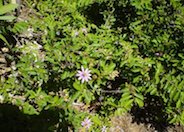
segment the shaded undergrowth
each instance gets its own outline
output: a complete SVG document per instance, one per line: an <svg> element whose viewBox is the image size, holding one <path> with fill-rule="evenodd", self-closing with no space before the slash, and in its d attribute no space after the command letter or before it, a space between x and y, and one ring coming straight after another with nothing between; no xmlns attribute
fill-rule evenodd
<svg viewBox="0 0 184 132"><path fill-rule="evenodd" d="M51 132L55 129L56 131L63 131L67 132L68 130L68 123L65 119L65 114L63 110L54 108L52 109L42 111L39 115L28 115L24 114L20 111L18 107L10 104L1 104L0 107L0 128L1 132ZM56 129L57 126L57 130Z"/></svg>

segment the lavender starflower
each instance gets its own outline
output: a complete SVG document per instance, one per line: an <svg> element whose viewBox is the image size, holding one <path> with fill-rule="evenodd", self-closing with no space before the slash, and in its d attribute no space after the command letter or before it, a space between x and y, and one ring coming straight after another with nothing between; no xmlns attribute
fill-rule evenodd
<svg viewBox="0 0 184 132"><path fill-rule="evenodd" d="M84 121L82 121L81 125L87 129L89 129L92 124L91 120L89 118L85 118Z"/></svg>
<svg viewBox="0 0 184 132"><path fill-rule="evenodd" d="M101 130L101 132L107 132L107 127L105 126L103 126Z"/></svg>
<svg viewBox="0 0 184 132"><path fill-rule="evenodd" d="M88 69L83 69L85 68L81 67L81 71L77 71L79 72L75 75L77 76L80 81L81 79L81 81L83 84L85 80L87 83L90 79L91 81L91 76L90 72L92 72Z"/></svg>
<svg viewBox="0 0 184 132"><path fill-rule="evenodd" d="M79 34L79 32L77 31L75 31L74 35L76 38Z"/></svg>

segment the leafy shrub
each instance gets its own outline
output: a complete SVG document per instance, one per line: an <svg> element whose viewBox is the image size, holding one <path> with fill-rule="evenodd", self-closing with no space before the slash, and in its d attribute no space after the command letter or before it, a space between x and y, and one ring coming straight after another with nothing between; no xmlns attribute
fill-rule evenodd
<svg viewBox="0 0 184 132"><path fill-rule="evenodd" d="M118 1L99 0L95 2L90 0L71 1L67 0L63 1L58 0L52 1L48 0L44 1L35 2L34 8L39 12L34 14L28 24L34 29L32 38L15 47L15 51L19 54L16 66L8 77L2 77L0 84L2 88L1 93L5 99L4 102L12 103L20 107L24 113L31 114L39 114L42 110L46 110L54 107L58 107L64 110L67 116L66 119L72 126L74 130L82 130L86 128L81 126L81 122L90 119L93 124L89 129L98 132L103 125L102 121L105 120L105 124L108 125L108 118L103 118L114 114L117 115L130 111L133 106L144 107L144 98L148 95L159 97L164 101L164 107L163 112L167 114L167 122L184 124L184 114L183 107L184 103L183 72L184 65L183 60L184 57L183 52L183 8L181 2L173 0L168 1L162 0L157 2L149 0L139 2L135 0L127 1L128 0ZM91 71L91 80L82 83L76 76L77 72L81 70L81 66ZM94 5L98 7L99 18L90 17L92 8ZM154 120L161 120L156 118Z"/></svg>
<svg viewBox="0 0 184 132"><path fill-rule="evenodd" d="M11 11L16 9L18 6L17 4L12 4L2 5L2 3L0 0L0 8L1 6L0 11L0 39L6 43L6 45L10 47L10 45L6 39L7 38L3 35L8 33L7 32L11 29L8 30L8 26L9 27L6 22L6 21L10 21L9 22L13 20L14 19L16 18L12 15L7 15L7 13L11 12Z"/></svg>

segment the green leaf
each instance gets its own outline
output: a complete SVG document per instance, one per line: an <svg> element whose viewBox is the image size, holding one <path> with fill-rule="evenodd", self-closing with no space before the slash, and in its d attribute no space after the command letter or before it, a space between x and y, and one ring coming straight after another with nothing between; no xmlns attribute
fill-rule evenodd
<svg viewBox="0 0 184 132"><path fill-rule="evenodd" d="M184 122L184 109L181 114L181 118Z"/></svg>
<svg viewBox="0 0 184 132"><path fill-rule="evenodd" d="M144 99L143 95L135 93L135 96L141 100L145 100Z"/></svg>
<svg viewBox="0 0 184 132"><path fill-rule="evenodd" d="M28 27L28 23L23 21L19 22L17 22L15 23L13 28L12 29L13 32L16 33L22 33L24 30L25 32Z"/></svg>
<svg viewBox="0 0 184 132"><path fill-rule="evenodd" d="M160 78L159 77L161 73L163 70L163 65L162 67L161 63L157 63L155 77L156 83L157 85L160 81Z"/></svg>
<svg viewBox="0 0 184 132"><path fill-rule="evenodd" d="M70 102L72 105L73 101L74 101L80 97L82 93L81 91L77 91L71 98Z"/></svg>
<svg viewBox="0 0 184 132"><path fill-rule="evenodd" d="M133 96L129 93L124 93L122 96L120 101L123 102L131 99L132 97Z"/></svg>
<svg viewBox="0 0 184 132"><path fill-rule="evenodd" d="M108 70L113 71L114 67L115 69L116 64L115 63L111 63L108 67Z"/></svg>
<svg viewBox="0 0 184 132"><path fill-rule="evenodd" d="M131 99L123 103L125 108L127 109L130 108L133 102L133 99Z"/></svg>
<svg viewBox="0 0 184 132"><path fill-rule="evenodd" d="M4 6L3 5L3 0L0 0L0 7Z"/></svg>
<svg viewBox="0 0 184 132"><path fill-rule="evenodd" d="M176 89L172 89L174 90L170 89L171 91L170 94L170 98L173 99L177 92Z"/></svg>
<svg viewBox="0 0 184 132"><path fill-rule="evenodd" d="M151 95L155 95L157 93L157 89L155 88L151 90L153 91L150 92Z"/></svg>
<svg viewBox="0 0 184 132"><path fill-rule="evenodd" d="M115 63L111 63L108 65L104 65L102 62L102 66L104 70L104 75L109 75L114 69L116 65Z"/></svg>
<svg viewBox="0 0 184 132"><path fill-rule="evenodd" d="M83 93L83 95L85 99L85 103L88 104L92 101L93 95L90 91L86 90L84 90Z"/></svg>
<svg viewBox="0 0 184 132"><path fill-rule="evenodd" d="M11 16L0 16L0 20L10 20L11 21L15 19L17 17Z"/></svg>
<svg viewBox="0 0 184 132"><path fill-rule="evenodd" d="M93 118L92 119L95 124L101 125L101 122L98 116L96 115L91 117Z"/></svg>
<svg viewBox="0 0 184 132"><path fill-rule="evenodd" d="M155 89L154 85L149 85L149 87L146 91L146 93L150 93L153 89Z"/></svg>
<svg viewBox="0 0 184 132"><path fill-rule="evenodd" d="M81 84L77 81L76 80L73 84L73 86L75 89L80 91L82 88Z"/></svg>
<svg viewBox="0 0 184 132"><path fill-rule="evenodd" d="M127 109L123 108L117 108L116 112L115 110L115 115L118 116L122 116L122 112L123 113L127 112Z"/></svg>
<svg viewBox="0 0 184 132"><path fill-rule="evenodd" d="M175 116L168 122L171 123L175 123L177 119L177 116Z"/></svg>
<svg viewBox="0 0 184 132"><path fill-rule="evenodd" d="M0 35L0 39L4 41L8 46L9 44L5 37L1 34Z"/></svg>
<svg viewBox="0 0 184 132"><path fill-rule="evenodd" d="M32 115L37 114L39 114L33 106L26 102L23 104L23 112L26 114Z"/></svg>
<svg viewBox="0 0 184 132"><path fill-rule="evenodd" d="M136 73L142 71L138 68L134 69L131 69L131 71Z"/></svg>
<svg viewBox="0 0 184 132"><path fill-rule="evenodd" d="M0 9L0 15L2 15L16 9L18 6L18 4L9 4L2 6Z"/></svg>
<svg viewBox="0 0 184 132"><path fill-rule="evenodd" d="M61 79L63 80L69 77L70 77L70 72L66 71L64 71L62 75L61 73Z"/></svg>
<svg viewBox="0 0 184 132"><path fill-rule="evenodd" d="M181 106L181 100L178 100L176 104L176 108L180 108Z"/></svg>
<svg viewBox="0 0 184 132"><path fill-rule="evenodd" d="M135 102L137 103L139 107L143 107L144 105L143 100L139 99L140 98L135 98Z"/></svg>
<svg viewBox="0 0 184 132"><path fill-rule="evenodd" d="M173 99L175 100L173 101L177 101L178 100L180 96L180 92L176 92L176 94L175 94Z"/></svg>

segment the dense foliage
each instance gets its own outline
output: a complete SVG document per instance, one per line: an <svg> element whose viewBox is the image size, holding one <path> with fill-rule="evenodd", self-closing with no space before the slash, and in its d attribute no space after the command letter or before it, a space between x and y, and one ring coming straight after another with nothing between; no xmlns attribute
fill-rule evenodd
<svg viewBox="0 0 184 132"><path fill-rule="evenodd" d="M82 127L81 122L86 119L90 119L93 123L89 128L90 131L100 131L103 126L109 126L108 121L108 117L115 115L120 115L130 111L132 107L137 106L141 108L145 106L144 99L149 96L155 96L163 100L162 111L167 116L162 119L156 118L156 120L166 120L170 123L175 123L184 124L184 48L184 9L182 1L174 0L95 0L79 0L75 1L65 0L41 0L37 1L30 1L26 4L33 9L27 21L17 21L10 31L15 35L19 35L23 34L24 38L10 50L17 55L11 56L15 62L10 73L1 77L0 83L1 89L2 103L11 103L18 106L25 114L38 114L43 110L55 108L59 108L64 111L65 115L60 116L61 120L66 120L72 129L78 131L88 129L88 127ZM83 83L79 79L76 75L83 68L91 71L91 78Z"/></svg>

